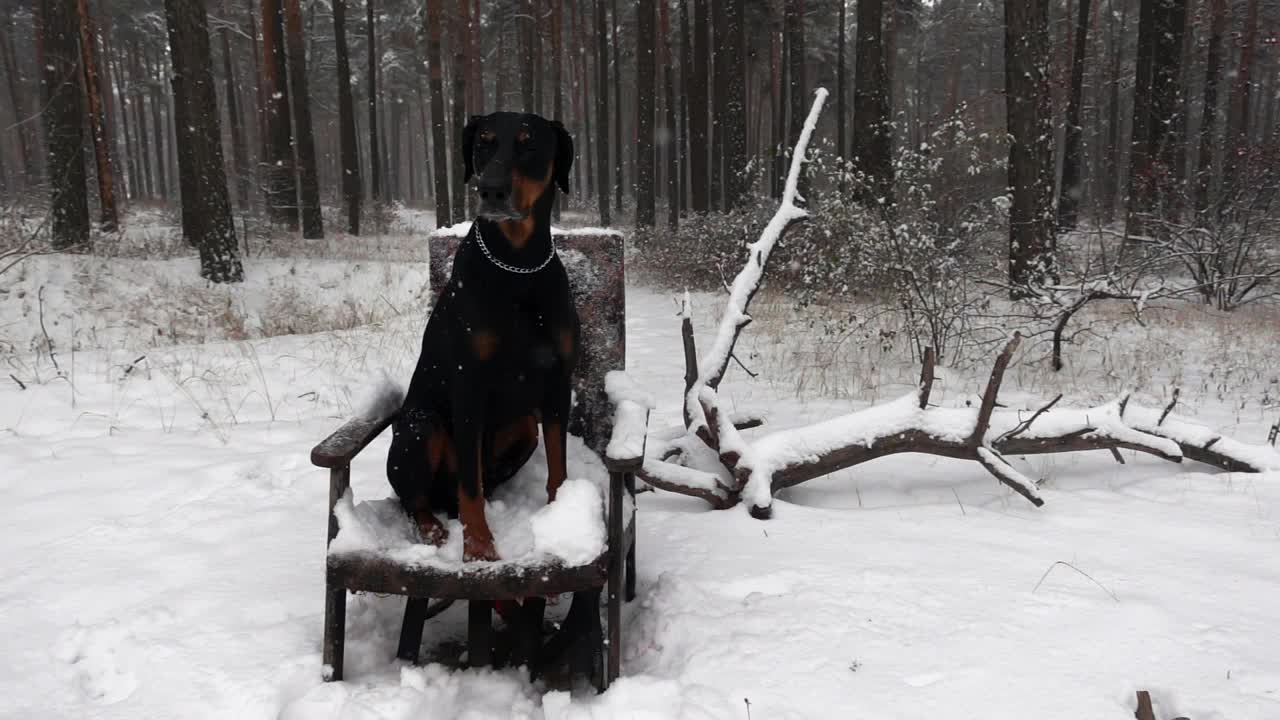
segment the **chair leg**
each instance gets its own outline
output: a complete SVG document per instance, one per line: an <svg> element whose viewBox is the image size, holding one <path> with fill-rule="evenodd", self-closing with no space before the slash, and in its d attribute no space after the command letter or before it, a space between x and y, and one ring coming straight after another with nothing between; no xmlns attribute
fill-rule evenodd
<svg viewBox="0 0 1280 720"><path fill-rule="evenodd" d="M636 593L635 548L636 540L635 516L634 511L631 518L632 530L632 538L628 548L625 563L626 567L625 598L627 602L634 600ZM634 505L635 499L635 476L628 473L624 478L625 487Z"/></svg>
<svg viewBox="0 0 1280 720"><path fill-rule="evenodd" d="M470 667L488 666L492 663L492 601L470 600L468 604L468 650Z"/></svg>
<svg viewBox="0 0 1280 720"><path fill-rule="evenodd" d="M428 598L407 598L397 654L398 658L414 664L418 663L423 632L428 606Z"/></svg>
<svg viewBox="0 0 1280 720"><path fill-rule="evenodd" d="M610 574L608 580L607 603L607 663L604 684L605 689L610 682L620 676L621 641L621 612L623 584L622 574L617 567ZM617 557L618 553L613 554Z"/></svg>
<svg viewBox="0 0 1280 720"><path fill-rule="evenodd" d="M343 679L343 670L345 635L345 614L346 588L329 583L326 587L324 634L322 653L324 669L323 673L325 681L339 681Z"/></svg>
<svg viewBox="0 0 1280 720"><path fill-rule="evenodd" d="M517 631L516 650L513 665L525 664L529 670L530 681L535 680L540 676L542 668L541 658L543 645L542 635L546 604L546 597L526 597L519 612L519 626Z"/></svg>

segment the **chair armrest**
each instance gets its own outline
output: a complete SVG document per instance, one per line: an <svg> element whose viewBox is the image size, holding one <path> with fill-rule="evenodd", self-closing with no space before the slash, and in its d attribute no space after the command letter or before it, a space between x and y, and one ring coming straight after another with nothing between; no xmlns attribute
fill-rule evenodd
<svg viewBox="0 0 1280 720"><path fill-rule="evenodd" d="M390 425L396 415L393 414L381 419L357 418L349 421L313 448L310 455L312 464L319 467L332 469L347 466L357 454Z"/></svg>
<svg viewBox="0 0 1280 720"><path fill-rule="evenodd" d="M650 409L653 405L652 397L638 387L634 381L622 371L612 371L606 375L606 391L614 408L614 424L605 454L605 465L612 472L633 473L639 469L643 462L647 437L647 425Z"/></svg>

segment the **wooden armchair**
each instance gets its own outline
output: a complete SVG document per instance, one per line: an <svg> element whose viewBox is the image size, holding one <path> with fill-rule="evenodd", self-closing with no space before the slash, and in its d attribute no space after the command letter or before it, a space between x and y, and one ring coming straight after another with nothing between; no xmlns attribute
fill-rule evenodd
<svg viewBox="0 0 1280 720"><path fill-rule="evenodd" d="M579 614L587 636L560 640L590 644L592 680L601 691L619 675L621 654L621 602L635 597L634 475L643 462L649 405L621 371L625 366L625 291L622 235L605 231L556 232L556 243L568 272L582 323L582 356L574 377L575 405L568 431L601 457L607 476L605 550L588 563L570 565L555 557L484 563L458 563L454 566L406 561L403 556L333 543L342 531L340 517L350 518L350 467L354 457L392 423L394 416L351 420L311 450L312 464L330 470L328 539L323 655L325 680L342 680L347 591L358 591L408 596L398 656L416 662L426 619L452 601L468 602L468 661L471 666L490 665L493 658L492 609L495 601L575 593L570 615ZM431 282L436 291L446 285L454 253L463 236L444 229L430 238ZM607 586L607 634L600 624L599 596Z"/></svg>

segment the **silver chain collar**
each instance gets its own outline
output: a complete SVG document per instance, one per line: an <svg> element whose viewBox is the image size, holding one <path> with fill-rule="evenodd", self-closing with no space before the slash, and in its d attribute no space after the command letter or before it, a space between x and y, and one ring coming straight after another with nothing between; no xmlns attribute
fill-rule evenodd
<svg viewBox="0 0 1280 720"><path fill-rule="evenodd" d="M477 243L486 258L496 266L506 271L517 274L533 274L545 268L556 255L556 249L553 238L551 238L551 249L546 259L536 267L530 268L517 267L506 263L500 260L493 255L484 241L478 221L473 226Z"/></svg>

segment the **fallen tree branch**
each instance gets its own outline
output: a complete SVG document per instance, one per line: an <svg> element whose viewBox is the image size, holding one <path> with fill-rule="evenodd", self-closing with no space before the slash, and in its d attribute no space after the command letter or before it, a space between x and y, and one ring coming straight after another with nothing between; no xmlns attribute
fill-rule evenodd
<svg viewBox="0 0 1280 720"><path fill-rule="evenodd" d="M720 384L730 362L734 346L743 329L752 321L747 309L758 288L773 247L792 225L808 217L808 212L795 204L801 200L798 193L798 182L807 147L828 94L827 89L819 88L815 92L815 98L792 153L792 158L779 207L756 241L749 246L747 262L735 278L730 289L730 295L715 338L710 349L699 363L697 380L688 389L685 396L685 409L688 429L701 437L700 428L706 423L698 397L703 386L714 390Z"/></svg>

